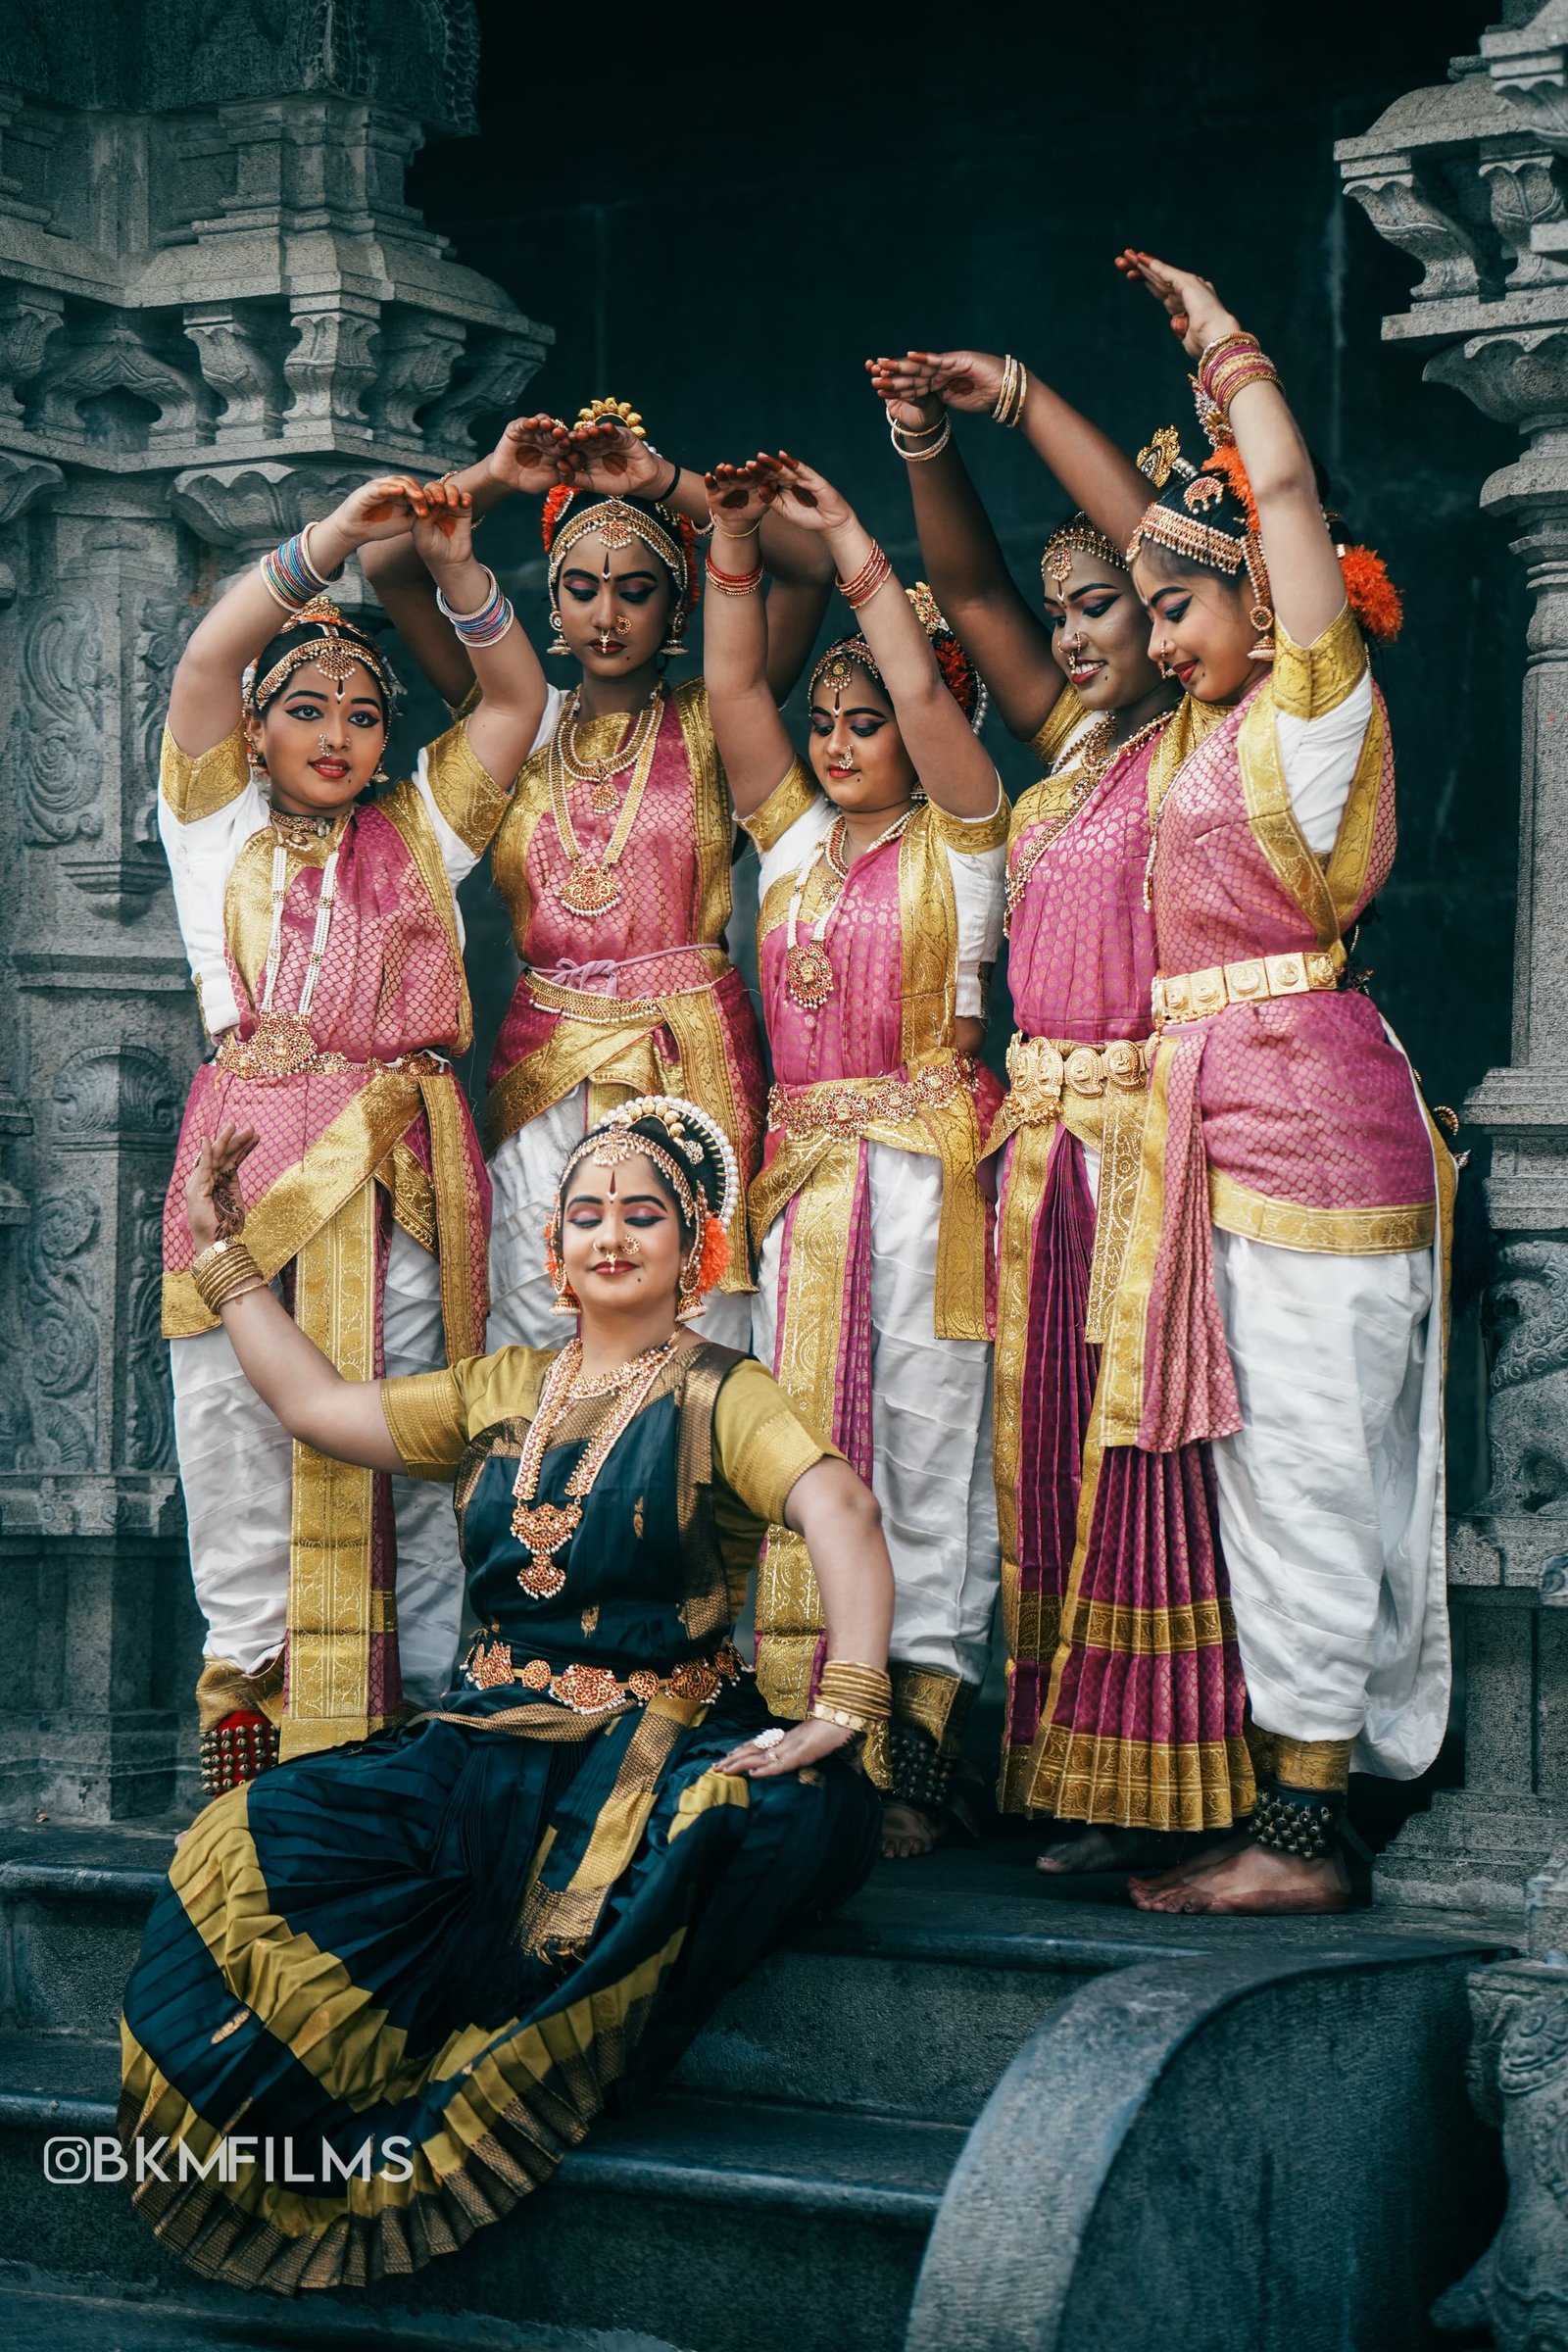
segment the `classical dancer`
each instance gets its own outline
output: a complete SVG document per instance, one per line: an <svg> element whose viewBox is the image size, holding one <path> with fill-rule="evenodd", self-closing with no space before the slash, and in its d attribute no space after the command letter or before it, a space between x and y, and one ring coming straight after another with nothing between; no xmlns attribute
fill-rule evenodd
<svg viewBox="0 0 1568 2352"><path fill-rule="evenodd" d="M1180 692L1149 659L1149 627L1121 552L1155 484L1168 474L1177 436L1164 427L1134 465L1019 359L973 352L911 353L867 363L908 472L923 555L934 590L1013 733L1031 742L1047 772L1013 806L1006 885L1008 979L1017 1025L1007 1054L1009 1089L988 1142L999 1162L995 1459L1008 1677L998 1799L1003 1812L1043 1812L1086 1827L1050 1842L1038 1859L1048 1873L1116 1868L1169 1857L1174 1833L1227 1828L1251 1807L1252 1782L1243 1736L1245 1693L1219 1554L1210 1477L1196 1446L1154 1456L1124 1448L1101 1467L1108 1500L1093 1530L1079 1528L1083 1460L1105 1315L1118 1274L1145 1111L1154 937L1146 898L1149 772ZM1042 556L1043 621L1018 591L956 444L950 410L987 416L1014 429L1118 525L1114 541L1080 508L1051 537ZM1054 1772L1048 1784L1034 1753L1058 1650L1068 1585L1076 1589L1075 1637L1054 1684Z"/></svg>
<svg viewBox="0 0 1568 2352"><path fill-rule="evenodd" d="M751 1189L751 1218L760 1260L753 1345L800 1409L841 1446L880 1498L896 1586L890 1751L883 1851L900 1856L928 1851L944 1822L962 1722L984 1669L1000 1569L991 1454L990 1290L992 1210L977 1175L984 1135L1001 1091L980 1065L986 978L1000 947L1006 808L994 764L978 740L980 682L924 586L904 594L886 558L835 488L792 458L714 472L706 651L713 724L739 816L760 852L760 967L774 1072L764 1165ZM858 627L820 657L810 680L809 761L796 758L768 679L758 528L768 508L825 540ZM758 1672L765 1697L780 1715L807 1714L825 1656L821 1599L799 1538L778 1524L769 1531L757 1590Z"/></svg>
<svg viewBox="0 0 1568 2352"><path fill-rule="evenodd" d="M171 1342L175 1432L197 1597L208 1625L198 1696L204 1780L212 1792L285 1756L360 1737L444 1688L456 1648L461 1601L442 1513L426 1489L327 1458L291 1437L245 1380L218 1315L195 1282L182 1192L208 1139L224 1121L254 1127L261 1141L238 1177L257 1259L306 1333L347 1376L415 1370L474 1351L485 1330L488 1187L473 1126L449 1061L470 1042L455 888L488 846L544 705L543 678L490 574L471 556L468 505L461 490L389 476L367 485L247 572L200 621L177 663L163 748L159 817L175 906L213 1054L197 1072L184 1115L165 1218L164 1332ZM479 696L469 715L423 749L413 779L390 785L381 767L395 684L383 653L325 597L347 557L384 534L409 535L473 665Z"/></svg>
<svg viewBox="0 0 1568 2352"><path fill-rule="evenodd" d="M401 1380L345 1379L287 1316L221 1198L253 1139L226 1126L205 1142L186 1188L196 1274L245 1372L298 1442L373 1474L411 1473L454 1504L477 1640L439 1706L357 1745L288 1763L208 1806L179 1846L123 2002L122 2135L164 2150L155 2167L132 2166L136 2203L167 2245L207 2278L283 2293L370 2283L453 2251L544 2181L603 2109L657 2082L728 1988L798 1922L851 1895L874 1858L878 1804L853 1747L887 1712L892 1580L873 1496L758 1365L683 1327L725 1255L738 1174L729 1137L693 1103L664 1098L628 1102L569 1152L542 1245L552 1282L578 1304L581 1334L554 1352L512 1347ZM728 1639L767 1522L799 1532L829 1613L829 1659L809 1720L773 1724Z"/></svg>
<svg viewBox="0 0 1568 2352"><path fill-rule="evenodd" d="M1097 1439L1163 1453L1197 1437L1209 1439L1259 1786L1250 1828L1157 1881L1133 1884L1145 1908L1187 1911L1334 1911L1350 1900L1340 1838L1349 1768L1409 1779L1433 1761L1444 1735L1450 1676L1445 1587L1442 1243L1455 1171L1396 1039L1348 972L1346 935L1389 873L1395 847L1394 773L1387 713L1370 673L1365 636L1395 633L1399 604L1376 556L1344 543L1322 506L1313 463L1269 361L1205 280L1131 251L1117 265L1159 299L1192 361L1212 454L1193 476L1176 470L1138 523L1129 547L1134 582L1152 618L1151 652L1187 694L1154 760L1151 894L1159 965L1152 991L1156 1031L1142 1165L1095 1398Z"/></svg>
<svg viewBox="0 0 1568 2352"><path fill-rule="evenodd" d="M704 482L659 453L627 404L597 401L570 430L548 416L514 420L485 464L457 477L481 512L511 492L543 494L553 654L577 662L577 686L552 693L543 739L522 772L491 863L523 968L491 1059L486 1133L494 1194L490 1337L538 1347L559 1331L536 1250L562 1154L614 1101L670 1084L718 1116L749 1181L760 1152L763 1074L752 1002L724 945L732 908L733 819L701 676L670 684L700 592L695 524L708 518ZM826 563L808 535L770 521L768 555L777 574L769 605L781 637L771 675L781 697L801 671L826 601ZM412 549L389 547L370 559L369 574L388 612L436 687L457 706L469 688L466 666L436 623L428 581ZM703 1322L707 1335L732 1345L748 1344L754 1276L743 1209L731 1234L731 1259Z"/></svg>

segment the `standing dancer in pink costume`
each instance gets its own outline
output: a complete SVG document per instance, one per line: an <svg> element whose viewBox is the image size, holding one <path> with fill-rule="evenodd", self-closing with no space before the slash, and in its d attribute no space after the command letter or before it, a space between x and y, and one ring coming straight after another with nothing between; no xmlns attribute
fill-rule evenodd
<svg viewBox="0 0 1568 2352"><path fill-rule="evenodd" d="M999 1795L1003 1811L1047 1813L1087 1827L1040 1855L1048 1873L1123 1867L1169 1856L1172 1832L1225 1830L1250 1810L1254 1789L1243 1733L1246 1697L1219 1554L1210 1473L1197 1446L1154 1456L1124 1447L1089 1471L1107 1486L1106 1508L1080 1529L1085 1455L1102 1337L1120 1269L1145 1112L1155 938L1146 899L1150 772L1179 695L1148 657L1148 625L1120 551L1155 485L1168 478L1178 436L1165 428L1136 467L1021 362L986 353L912 353L868 364L909 476L922 549L937 593L1013 733L1030 740L1049 772L1013 806L1007 881L1008 977L1017 1026L1008 1054L1009 1090L989 1142L1000 1157L996 1359L996 1476L1009 1673ZM1117 517L1114 542L1080 509L1053 535L1043 555L1044 623L1019 594L956 444L948 410L981 414L1020 430L1075 496ZM1048 1773L1037 1753L1050 1724Z"/></svg>
<svg viewBox="0 0 1568 2352"><path fill-rule="evenodd" d="M1389 873L1395 847L1394 776L1387 714L1371 679L1363 632L1394 634L1399 603L1375 556L1336 545L1307 450L1269 361L1204 280L1131 252L1117 266L1156 295L1195 365L1200 415L1215 450L1194 480L1174 477L1142 518L1129 548L1137 589L1152 616L1152 652L1185 688L1186 757L1162 782L1152 865L1157 1043L1142 1169L1096 1397L1102 1443L1163 1451L1197 1436L1211 1440L1223 1540L1250 1705L1259 1791L1250 1831L1133 1893L1147 1908L1211 1912L1336 1911L1350 1899L1339 1839L1349 1766L1408 1779L1432 1762L1444 1734L1449 1679L1444 1543L1442 1239L1454 1163L1425 1113L1407 1059L1367 997L1347 986L1344 937Z"/></svg>
<svg viewBox="0 0 1568 2352"><path fill-rule="evenodd" d="M518 779L513 807L496 840L492 869L523 968L492 1056L485 1134L496 1200L491 1257L491 1344L557 1345L564 1302L552 1295L539 1243L563 1160L587 1128L627 1098L669 1091L696 1101L721 1123L748 1182L760 1154L763 1081L760 1041L746 983L726 953L735 824L701 676L672 683L665 668L681 658L700 588L694 523L708 520L704 482L654 448L628 404L594 401L569 430L545 415L514 422L490 458L458 478L481 512L514 491L542 494L554 654L579 663L575 689L552 692L539 742ZM826 598L826 566L811 539L769 519L775 691L787 694L808 652ZM406 545L370 560L376 590L433 684L452 702L469 691L464 664L436 624L428 581ZM700 1319L703 1336L743 1348L749 1344L753 1281L743 1202L731 1232L731 1261Z"/></svg>
<svg viewBox="0 0 1568 2352"><path fill-rule="evenodd" d="M752 1224L760 1258L754 1344L795 1404L842 1447L878 1495L896 1581L891 1755L869 1763L892 1787L884 1814L884 1852L920 1854L938 1838L962 1720L983 1671L999 1571L990 1454L990 1208L977 1182L983 1136L1000 1090L973 1060L983 1039L983 987L1000 943L1006 812L995 767L972 730L980 715L980 683L923 585L905 597L884 555L834 488L792 459L709 476L714 518L706 647L713 724L740 816L761 852L760 972L775 1075L764 1167L752 1188ZM825 539L860 631L828 649L810 680L810 765L796 758L765 675L767 632L756 533L768 508ZM770 1529L757 1590L758 1676L769 1705L789 1718L808 1712L823 1657L821 1598L797 1537Z"/></svg>
<svg viewBox="0 0 1568 2352"><path fill-rule="evenodd" d="M182 1206L189 1172L220 1125L253 1129L258 1137L226 1207L301 1326L347 1377L424 1370L483 1345L489 1194L472 1123L447 1057L466 1050L471 1026L454 890L488 846L544 703L544 680L491 576L472 557L463 493L389 476L359 491L233 585L197 626L176 668L163 752L159 815L184 942L216 1055L197 1072L181 1131L165 1222L164 1334L171 1340L175 1429L196 1591L208 1627L198 1699L207 1786L220 1790L284 1757L362 1738L446 1687L462 1604L446 1519L412 1483L345 1465L291 1441L241 1374L218 1312L226 1294L222 1245L195 1255ZM466 641L480 694L469 716L423 749L413 779L379 792L394 680L375 642L346 623L322 592L357 548L410 530L453 633Z"/></svg>

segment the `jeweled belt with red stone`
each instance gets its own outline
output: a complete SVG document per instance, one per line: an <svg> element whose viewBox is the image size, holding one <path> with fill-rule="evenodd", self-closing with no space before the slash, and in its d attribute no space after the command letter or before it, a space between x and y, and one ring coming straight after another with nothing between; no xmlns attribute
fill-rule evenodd
<svg viewBox="0 0 1568 2352"><path fill-rule="evenodd" d="M554 1697L576 1714L591 1715L613 1710L630 1703L645 1704L663 1693L706 1705L719 1696L725 1686L737 1683L745 1670L739 1651L727 1641L710 1657L687 1660L663 1677L649 1669L637 1670L623 1680L606 1668L577 1661L557 1672L543 1658L531 1658L519 1667L514 1662L511 1645L483 1633L477 1637L465 1662L465 1679L477 1688L486 1690L520 1684L525 1690Z"/></svg>
<svg viewBox="0 0 1568 2352"><path fill-rule="evenodd" d="M906 1073L790 1085L775 1081L768 1098L768 1126L800 1139L823 1132L855 1137L873 1125L903 1125L926 1111L944 1108L962 1092L975 1093L979 1067L970 1056L953 1054Z"/></svg>

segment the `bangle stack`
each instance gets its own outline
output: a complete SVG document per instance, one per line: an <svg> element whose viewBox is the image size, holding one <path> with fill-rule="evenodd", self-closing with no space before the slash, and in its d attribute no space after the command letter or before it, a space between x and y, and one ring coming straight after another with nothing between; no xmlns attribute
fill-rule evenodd
<svg viewBox="0 0 1568 2352"><path fill-rule="evenodd" d="M436 605L461 641L469 648L486 648L500 641L514 624L514 610L500 588L494 573L486 568L491 591L482 606L470 613L460 613L453 609L438 588L436 595Z"/></svg>
<svg viewBox="0 0 1568 2352"><path fill-rule="evenodd" d="M310 556L309 535L313 525L307 527L259 560L258 571L270 597L288 613L293 614L318 595L323 594L330 580L341 576L341 564L337 572L326 576L318 570Z"/></svg>
<svg viewBox="0 0 1568 2352"><path fill-rule="evenodd" d="M912 428L904 427L895 419L889 418L890 434L896 451L906 463L913 464L929 462L938 456L948 445L952 437L951 416L946 412L935 425Z"/></svg>
<svg viewBox="0 0 1568 2352"><path fill-rule="evenodd" d="M1253 335L1238 329L1215 339L1200 354L1197 368L1197 379L1201 390L1223 417L1228 417L1230 406L1241 389L1253 381L1281 382L1277 370Z"/></svg>
<svg viewBox="0 0 1568 2352"><path fill-rule="evenodd" d="M760 585L763 578L763 565L760 557L752 570L739 573L728 572L714 563L710 545L705 556L705 569L707 577L715 591L725 596L740 597L754 593ZM733 533L715 530L714 536L739 542L755 534L756 525L751 532Z"/></svg>
<svg viewBox="0 0 1568 2352"><path fill-rule="evenodd" d="M991 414L995 420L1010 429L1015 428L1021 420L1028 390L1027 367L1010 353L1004 356L1002 383Z"/></svg>
<svg viewBox="0 0 1568 2352"><path fill-rule="evenodd" d="M858 611L872 599L889 577L892 569L891 563L878 542L872 540L868 556L858 572L848 582L841 576L836 577L836 585L853 611Z"/></svg>
<svg viewBox="0 0 1568 2352"><path fill-rule="evenodd" d="M861 1735L892 1718L892 1688L888 1673L850 1661L831 1659L823 1667L817 1693L809 1708L809 1715Z"/></svg>
<svg viewBox="0 0 1568 2352"><path fill-rule="evenodd" d="M196 1255L190 1270L193 1283L206 1307L217 1316L226 1303L253 1291L267 1287L266 1278L242 1238L220 1239Z"/></svg>

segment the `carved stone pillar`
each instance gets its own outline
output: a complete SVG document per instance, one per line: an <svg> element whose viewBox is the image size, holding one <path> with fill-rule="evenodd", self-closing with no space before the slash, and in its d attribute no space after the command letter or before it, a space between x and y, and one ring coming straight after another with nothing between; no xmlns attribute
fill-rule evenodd
<svg viewBox="0 0 1568 2352"><path fill-rule="evenodd" d="M1495 1250L1485 1308L1490 1365L1491 1485L1479 1504L1450 1523L1450 1594L1466 1638L1466 1786L1409 1824L1380 1869L1380 1885L1400 1899L1515 1909L1561 1941L1525 1890L1553 1857L1568 1857L1568 222L1563 157L1568 154L1568 6L1526 3L1483 35L1478 56L1455 62L1448 85L1407 94L1370 131L1336 148L1345 183L1384 237L1423 264L1408 312L1384 319L1384 337L1427 351L1426 378L1451 386L1523 436L1522 455L1481 486L1481 506L1506 522L1534 598L1525 661L1518 905L1511 1062L1489 1073L1465 1107L1492 1145L1487 1198Z"/></svg>
<svg viewBox="0 0 1568 2352"><path fill-rule="evenodd" d="M425 132L468 129L476 45L471 0L356 0L352 8L279 16L188 0L125 0L118 41L75 66L69 41L39 43L34 10L1 0L0 211L0 1816L110 1819L172 1801L200 1639L186 1570L160 1315L161 1208L181 1106L203 1042L156 835L157 751L172 668L185 635L222 579L372 469L438 471L472 456L471 421L521 394L551 339L495 285L455 264L404 197L405 171Z"/></svg>

